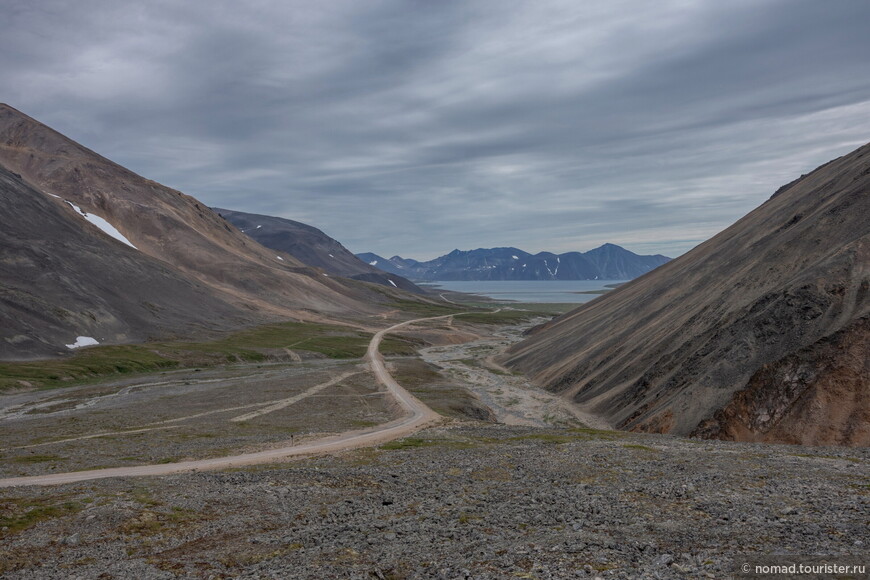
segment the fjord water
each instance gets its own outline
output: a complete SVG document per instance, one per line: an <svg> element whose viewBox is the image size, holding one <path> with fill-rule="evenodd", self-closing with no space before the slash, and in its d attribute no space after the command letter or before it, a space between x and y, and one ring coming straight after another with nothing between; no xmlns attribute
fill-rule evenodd
<svg viewBox="0 0 870 580"><path fill-rule="evenodd" d="M547 280L521 281L511 280L509 281L437 281L430 284L437 289L441 289L487 296L497 300L507 300L534 303L582 303L587 302L599 296L601 291L609 291L627 280Z"/></svg>

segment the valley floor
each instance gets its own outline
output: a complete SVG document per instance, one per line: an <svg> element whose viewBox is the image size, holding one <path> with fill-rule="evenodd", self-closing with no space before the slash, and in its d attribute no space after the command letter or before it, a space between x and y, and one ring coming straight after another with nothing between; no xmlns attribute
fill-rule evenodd
<svg viewBox="0 0 870 580"><path fill-rule="evenodd" d="M870 450L739 444L589 429L592 419L491 362L492 355L519 336L522 326L471 324L445 317L402 331L406 338L434 343L417 357L394 357L386 364L392 376L425 403L447 416L441 425L389 443L327 456L222 471L96 480L50 487L15 487L0 490L0 575L11 578L479 578L728 578L743 559L762 553L869 557ZM65 389L6 395L0 400L2 434L1 477L220 456L295 442L383 423L396 417L396 410L361 361L318 360L179 371Z"/></svg>
<svg viewBox="0 0 870 580"><path fill-rule="evenodd" d="M519 578L726 578L745 557L770 553L867 557L870 455L866 449L832 449L724 443L581 429L547 429L512 426L464 425L431 429L392 444L325 457L226 472L179 474L159 478L113 479L48 488L7 488L1 501L4 526L0 565L7 578L176 578ZM29 517L43 519L24 533L15 532Z"/></svg>

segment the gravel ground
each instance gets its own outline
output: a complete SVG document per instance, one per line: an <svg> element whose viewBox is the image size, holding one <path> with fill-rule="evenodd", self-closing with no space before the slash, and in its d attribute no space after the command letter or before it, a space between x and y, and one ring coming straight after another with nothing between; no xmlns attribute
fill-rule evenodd
<svg viewBox="0 0 870 580"><path fill-rule="evenodd" d="M301 364L215 368L197 372L190 370L132 378L97 385L31 393L28 397L0 397L0 477L31 475L222 456L279 445L291 439L298 442L314 437L377 425L395 418L388 401L375 381L358 361L314 361Z"/></svg>
<svg viewBox="0 0 870 580"><path fill-rule="evenodd" d="M548 427L592 426L609 427L596 423L596 419L580 412L576 406L564 399L533 385L526 377L492 366L491 358L507 346L520 340L523 327L501 329L490 336L460 344L443 345L420 349L420 355L422 359L471 392L487 407L491 410L497 422L509 425Z"/></svg>
<svg viewBox="0 0 870 580"><path fill-rule="evenodd" d="M866 449L818 448L702 441L626 433L457 423L378 448L230 472L184 474L159 478L105 480L52 488L7 488L0 497L0 568L8 578L445 578L727 578L744 555L783 554L859 556L867 561L870 541L870 452Z"/></svg>

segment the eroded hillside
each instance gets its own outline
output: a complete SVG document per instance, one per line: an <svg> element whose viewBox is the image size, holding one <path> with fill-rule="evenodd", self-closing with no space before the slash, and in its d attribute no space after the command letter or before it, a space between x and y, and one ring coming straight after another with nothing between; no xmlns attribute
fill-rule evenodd
<svg viewBox="0 0 870 580"><path fill-rule="evenodd" d="M509 352L504 362L626 430L684 434L695 433L740 439L812 443L831 442L865 445L870 443L866 420L868 409L867 341L864 320L870 312L870 145L866 145L781 188L770 200L724 231L683 256L630 283L551 322ZM798 366L803 380L782 379ZM771 418L763 421L738 417Z"/></svg>

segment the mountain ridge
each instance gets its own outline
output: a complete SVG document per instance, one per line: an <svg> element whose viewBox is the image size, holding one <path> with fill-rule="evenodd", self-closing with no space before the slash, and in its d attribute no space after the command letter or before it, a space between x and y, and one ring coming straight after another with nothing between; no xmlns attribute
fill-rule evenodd
<svg viewBox="0 0 870 580"><path fill-rule="evenodd" d="M423 290L399 275L384 272L362 261L354 255L339 242L314 226L285 218L215 207L211 209L242 232L264 246L291 255L305 265L321 268L331 275L342 276L422 294Z"/></svg>
<svg viewBox="0 0 870 580"><path fill-rule="evenodd" d="M609 243L585 252L568 252L560 254L549 252L529 253L514 247L483 248L467 251L456 249L446 254L425 262L394 256L388 259L373 253L356 254L358 258L385 271L405 276L411 279L430 281L467 280L592 280L596 279L623 280L636 278L672 260L663 255L638 255L617 245Z"/></svg>

